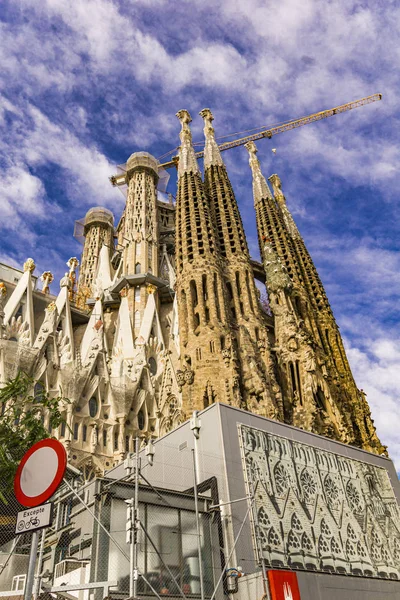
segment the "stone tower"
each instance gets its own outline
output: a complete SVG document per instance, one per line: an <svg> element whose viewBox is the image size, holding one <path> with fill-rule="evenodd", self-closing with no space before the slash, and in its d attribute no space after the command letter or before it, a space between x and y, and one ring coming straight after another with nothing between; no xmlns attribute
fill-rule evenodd
<svg viewBox="0 0 400 600"><path fill-rule="evenodd" d="M237 353L233 343L231 332L231 322L225 288L221 262L218 253L212 217L192 144L192 138L189 125L191 118L187 111L182 110L177 113L181 125L178 173L178 186L176 206L176 288L179 310L179 334L181 350L181 368L178 373L178 380L183 386L183 402L184 412L189 414L190 410L203 408L212 402L221 401L240 406L242 400L240 392L240 376Z"/></svg>
<svg viewBox="0 0 400 600"><path fill-rule="evenodd" d="M235 196L215 138L214 129L212 125L213 115L209 109L204 109L200 114L204 120L205 149L204 154L204 188L209 204L215 235L216 249L222 269L225 293L228 305L228 318L231 324L232 339L240 369L240 388L243 407L273 418L283 419L282 398L276 381L265 317L260 307L259 296L255 283L249 252L241 218Z"/></svg>
<svg viewBox="0 0 400 600"><path fill-rule="evenodd" d="M84 234L85 238L81 261L79 280L79 291L87 289L87 296L90 297L93 291L92 287L97 273L98 262L101 250L104 244L107 247L110 257L114 248L114 218L112 213L108 209L100 207L93 207L87 212L84 219Z"/></svg>
<svg viewBox="0 0 400 600"><path fill-rule="evenodd" d="M118 241L119 247L123 248L122 255L121 275L130 275L135 276L134 285L129 286L128 295L128 301L132 323L137 338L143 318L148 295L153 290L145 279L143 274L151 274L158 276L159 261L158 256L158 216L157 197L158 163L154 157L145 152L138 152L131 155L126 164L128 191L125 211L118 228Z"/></svg>
<svg viewBox="0 0 400 600"><path fill-rule="evenodd" d="M357 388L351 373L339 331L328 302L324 288L287 205L282 191L279 176L273 175L269 179L273 187L273 196L260 169L255 143L251 142L246 145L250 156L249 162L253 176L253 190L261 255L264 263L267 289L274 318L276 356L284 399L285 422L349 443L359 445L369 450L381 453L384 449L377 437L363 393Z"/></svg>

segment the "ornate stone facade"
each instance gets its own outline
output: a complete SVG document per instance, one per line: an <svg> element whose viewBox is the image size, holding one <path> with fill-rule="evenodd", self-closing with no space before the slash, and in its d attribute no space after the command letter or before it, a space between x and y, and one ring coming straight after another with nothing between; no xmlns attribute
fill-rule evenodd
<svg viewBox="0 0 400 600"><path fill-rule="evenodd" d="M273 188L273 195L261 171L260 165L256 155L257 147L251 142L246 145L249 155L249 162L253 175L253 188L261 255L263 260L271 309L274 316L275 345L274 350L284 397L284 420L297 426L380 454L385 451L377 436L363 392L357 388L352 375L338 328L321 281L286 203L279 177L275 174L269 178Z"/></svg>
<svg viewBox="0 0 400 600"><path fill-rule="evenodd" d="M157 160L146 152L134 153L126 164L127 204L116 229L111 211L97 207L88 212L83 223L84 245L78 275L79 259L71 257L58 294L53 294L53 274L47 270L42 274L43 290L35 290L33 271L35 267L33 259L26 260L23 273L0 284L0 380L5 381L22 369L41 383L50 394L62 394L71 401L62 406L68 425L50 433L64 441L71 462L92 473L112 466L133 450L133 439L138 435L145 439L162 435L198 410L214 402L223 402L379 453L386 451L377 438L364 394L354 383L340 336L320 280L286 203L278 176L271 177L274 195L262 175L254 144L248 144L261 252L272 314L263 311L255 283L256 263L251 260L236 199L214 135L212 111L203 109L205 139L204 175L202 179L192 142L189 112L182 110L177 115L181 123L176 204L158 197L159 172Z"/></svg>

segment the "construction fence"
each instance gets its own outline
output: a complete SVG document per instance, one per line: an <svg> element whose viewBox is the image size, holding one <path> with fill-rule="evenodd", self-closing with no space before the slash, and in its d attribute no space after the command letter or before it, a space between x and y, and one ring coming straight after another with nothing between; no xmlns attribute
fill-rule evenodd
<svg viewBox="0 0 400 600"><path fill-rule="evenodd" d="M142 452L128 456L122 469L105 477L94 476L86 482L79 474L70 472L53 498L53 518L51 526L39 531L39 541L36 556L36 569L31 597L35 600L49 600L56 597L83 600L178 597L217 600L238 589L240 570L236 563L235 551L246 524L248 537L252 507L243 499L244 518L236 524L236 536L228 532L226 513L221 506L215 477L198 483L194 453L187 449L180 465L165 460L165 448L162 467L164 487L153 483L151 473L157 472L157 458ZM6 483L0 480L3 493L0 506L0 598L25 598L28 567L35 520L18 531L17 513L23 510ZM259 598L266 593L260 588ZM212 462L216 458L209 455L208 460Z"/></svg>

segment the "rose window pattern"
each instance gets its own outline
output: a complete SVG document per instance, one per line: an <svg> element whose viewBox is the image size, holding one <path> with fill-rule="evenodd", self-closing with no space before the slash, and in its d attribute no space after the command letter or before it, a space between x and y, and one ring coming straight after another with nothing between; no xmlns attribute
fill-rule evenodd
<svg viewBox="0 0 400 600"><path fill-rule="evenodd" d="M282 464L278 464L274 469L274 473L276 489L279 495L283 494L288 489L290 482L289 476L285 468Z"/></svg>
<svg viewBox="0 0 400 600"><path fill-rule="evenodd" d="M239 427L244 474L247 485L247 492L250 497L257 484L262 493L256 493L252 509L254 518L254 549L256 560L264 559L268 565L279 563L279 567L301 568L319 571L328 571L355 576L366 575L370 577L400 580L400 514L387 468L360 461L242 424ZM379 524L385 514L387 534L383 534ZM370 486L369 480L372 476L380 485ZM367 520L366 506L371 514Z"/></svg>
<svg viewBox="0 0 400 600"><path fill-rule="evenodd" d="M328 475L325 480L324 484L325 492L327 500L330 505L334 505L336 502L339 496L339 489L337 485L329 475Z"/></svg>
<svg viewBox="0 0 400 600"><path fill-rule="evenodd" d="M309 501L313 499L317 491L317 485L315 479L308 471L304 470L301 475L300 478L301 485L304 493L305 501Z"/></svg>
<svg viewBox="0 0 400 600"><path fill-rule="evenodd" d="M352 482L348 482L346 488L347 494L347 498L350 506L353 512L360 513L363 509L363 505L360 492L359 492Z"/></svg>

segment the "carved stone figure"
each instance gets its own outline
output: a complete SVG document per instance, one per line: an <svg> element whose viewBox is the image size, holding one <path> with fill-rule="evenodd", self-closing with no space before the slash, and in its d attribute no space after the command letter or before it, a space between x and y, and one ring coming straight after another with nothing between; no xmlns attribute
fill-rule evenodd
<svg viewBox="0 0 400 600"><path fill-rule="evenodd" d="M45 271L41 276L40 278L43 283L42 292L45 293L49 294L50 292L50 285L54 279L54 278L53 274L49 271Z"/></svg>
<svg viewBox="0 0 400 600"><path fill-rule="evenodd" d="M35 270L36 266L34 261L32 258L28 258L25 262L23 266L24 272L28 271L32 272Z"/></svg>
<svg viewBox="0 0 400 600"><path fill-rule="evenodd" d="M92 427L91 438L90 440L92 452L95 452L98 442L98 426L95 424L93 424Z"/></svg>

